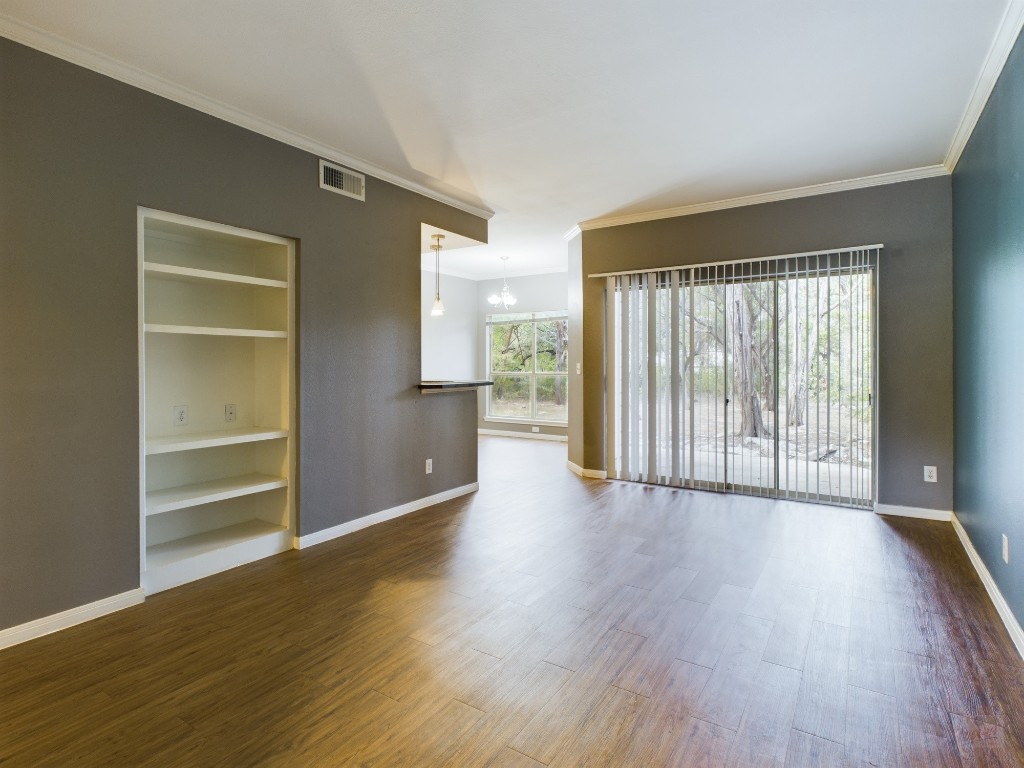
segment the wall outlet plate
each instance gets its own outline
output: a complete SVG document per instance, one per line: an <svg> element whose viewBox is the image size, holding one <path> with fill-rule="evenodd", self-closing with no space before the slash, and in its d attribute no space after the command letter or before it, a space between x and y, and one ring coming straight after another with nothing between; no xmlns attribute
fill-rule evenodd
<svg viewBox="0 0 1024 768"><path fill-rule="evenodd" d="M924 482L934 483L937 482L937 468L934 466L924 466Z"/></svg>
<svg viewBox="0 0 1024 768"><path fill-rule="evenodd" d="M236 421L236 416L237 416L235 404L225 404L224 409L224 418L225 422L232 422Z"/></svg>
<svg viewBox="0 0 1024 768"><path fill-rule="evenodd" d="M432 459L427 458L425 462L425 474L432 474Z"/></svg>
<svg viewBox="0 0 1024 768"><path fill-rule="evenodd" d="M1008 536L1004 533L1002 536L1002 557L1005 563L1009 564L1009 553Z"/></svg>
<svg viewBox="0 0 1024 768"><path fill-rule="evenodd" d="M188 424L188 405L176 405L172 407L172 421L175 426L183 426Z"/></svg>

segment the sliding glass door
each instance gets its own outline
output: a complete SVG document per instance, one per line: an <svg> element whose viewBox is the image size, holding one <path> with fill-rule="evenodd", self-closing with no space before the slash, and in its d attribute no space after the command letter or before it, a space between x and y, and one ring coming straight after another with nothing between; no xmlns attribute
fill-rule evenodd
<svg viewBox="0 0 1024 768"><path fill-rule="evenodd" d="M607 276L608 476L671 485L863 506L873 503L874 268L878 246L863 249Z"/></svg>

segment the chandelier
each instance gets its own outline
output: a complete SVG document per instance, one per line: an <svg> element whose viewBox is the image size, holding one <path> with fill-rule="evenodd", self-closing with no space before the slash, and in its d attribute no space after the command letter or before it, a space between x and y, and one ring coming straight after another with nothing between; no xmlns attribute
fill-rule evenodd
<svg viewBox="0 0 1024 768"><path fill-rule="evenodd" d="M517 304L517 299L510 291L507 284L506 275L506 268L507 256L502 256L501 258L503 265L503 285L500 294L494 293L486 299L492 306L496 307L500 304L506 310Z"/></svg>

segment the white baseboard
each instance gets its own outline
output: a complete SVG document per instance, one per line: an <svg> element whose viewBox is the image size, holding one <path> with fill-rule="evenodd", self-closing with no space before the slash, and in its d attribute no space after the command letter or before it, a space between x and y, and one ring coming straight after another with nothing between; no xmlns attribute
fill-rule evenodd
<svg viewBox="0 0 1024 768"><path fill-rule="evenodd" d="M977 552L965 529L954 514L952 518L952 524L970 560L983 583L996 609L1004 623L1019 654L1024 660L1024 631L999 589L986 566Z"/></svg>
<svg viewBox="0 0 1024 768"><path fill-rule="evenodd" d="M569 440L566 435L558 435L539 433L513 431L509 430L499 430L482 428L478 428L478 434L483 435L510 437L553 441L566 442Z"/></svg>
<svg viewBox="0 0 1024 768"><path fill-rule="evenodd" d="M326 529L299 537L295 537L293 545L295 549L304 549L407 514L479 490L479 483L471 483L372 514Z"/></svg>
<svg viewBox="0 0 1024 768"><path fill-rule="evenodd" d="M106 598L0 631L0 649L16 645L57 631L62 630L143 602L145 597L142 587Z"/></svg>
<svg viewBox="0 0 1024 768"><path fill-rule="evenodd" d="M596 470L583 468L571 461L567 461L567 467L575 474L581 477L596 479L607 479L607 473L603 470Z"/></svg>
<svg viewBox="0 0 1024 768"><path fill-rule="evenodd" d="M947 522L951 520L953 516L952 511L884 504L876 503L874 508L875 514L906 517Z"/></svg>

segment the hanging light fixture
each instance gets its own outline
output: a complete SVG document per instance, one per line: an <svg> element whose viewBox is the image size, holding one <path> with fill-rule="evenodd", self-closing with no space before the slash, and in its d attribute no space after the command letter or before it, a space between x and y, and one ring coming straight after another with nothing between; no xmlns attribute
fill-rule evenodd
<svg viewBox="0 0 1024 768"><path fill-rule="evenodd" d="M500 295L495 293L488 297L488 301L492 306L496 307L500 304L507 310L516 304L517 300L515 296L511 294L507 284L506 273L507 269L506 264L508 257L503 255L501 258L503 265L503 286Z"/></svg>
<svg viewBox="0 0 1024 768"><path fill-rule="evenodd" d="M430 248L435 251L435 296L430 315L436 317L443 316L445 311L444 306L439 293L439 279L440 275L439 268L439 256L442 246L441 242L446 235L440 234L434 234L432 237L434 241Z"/></svg>

